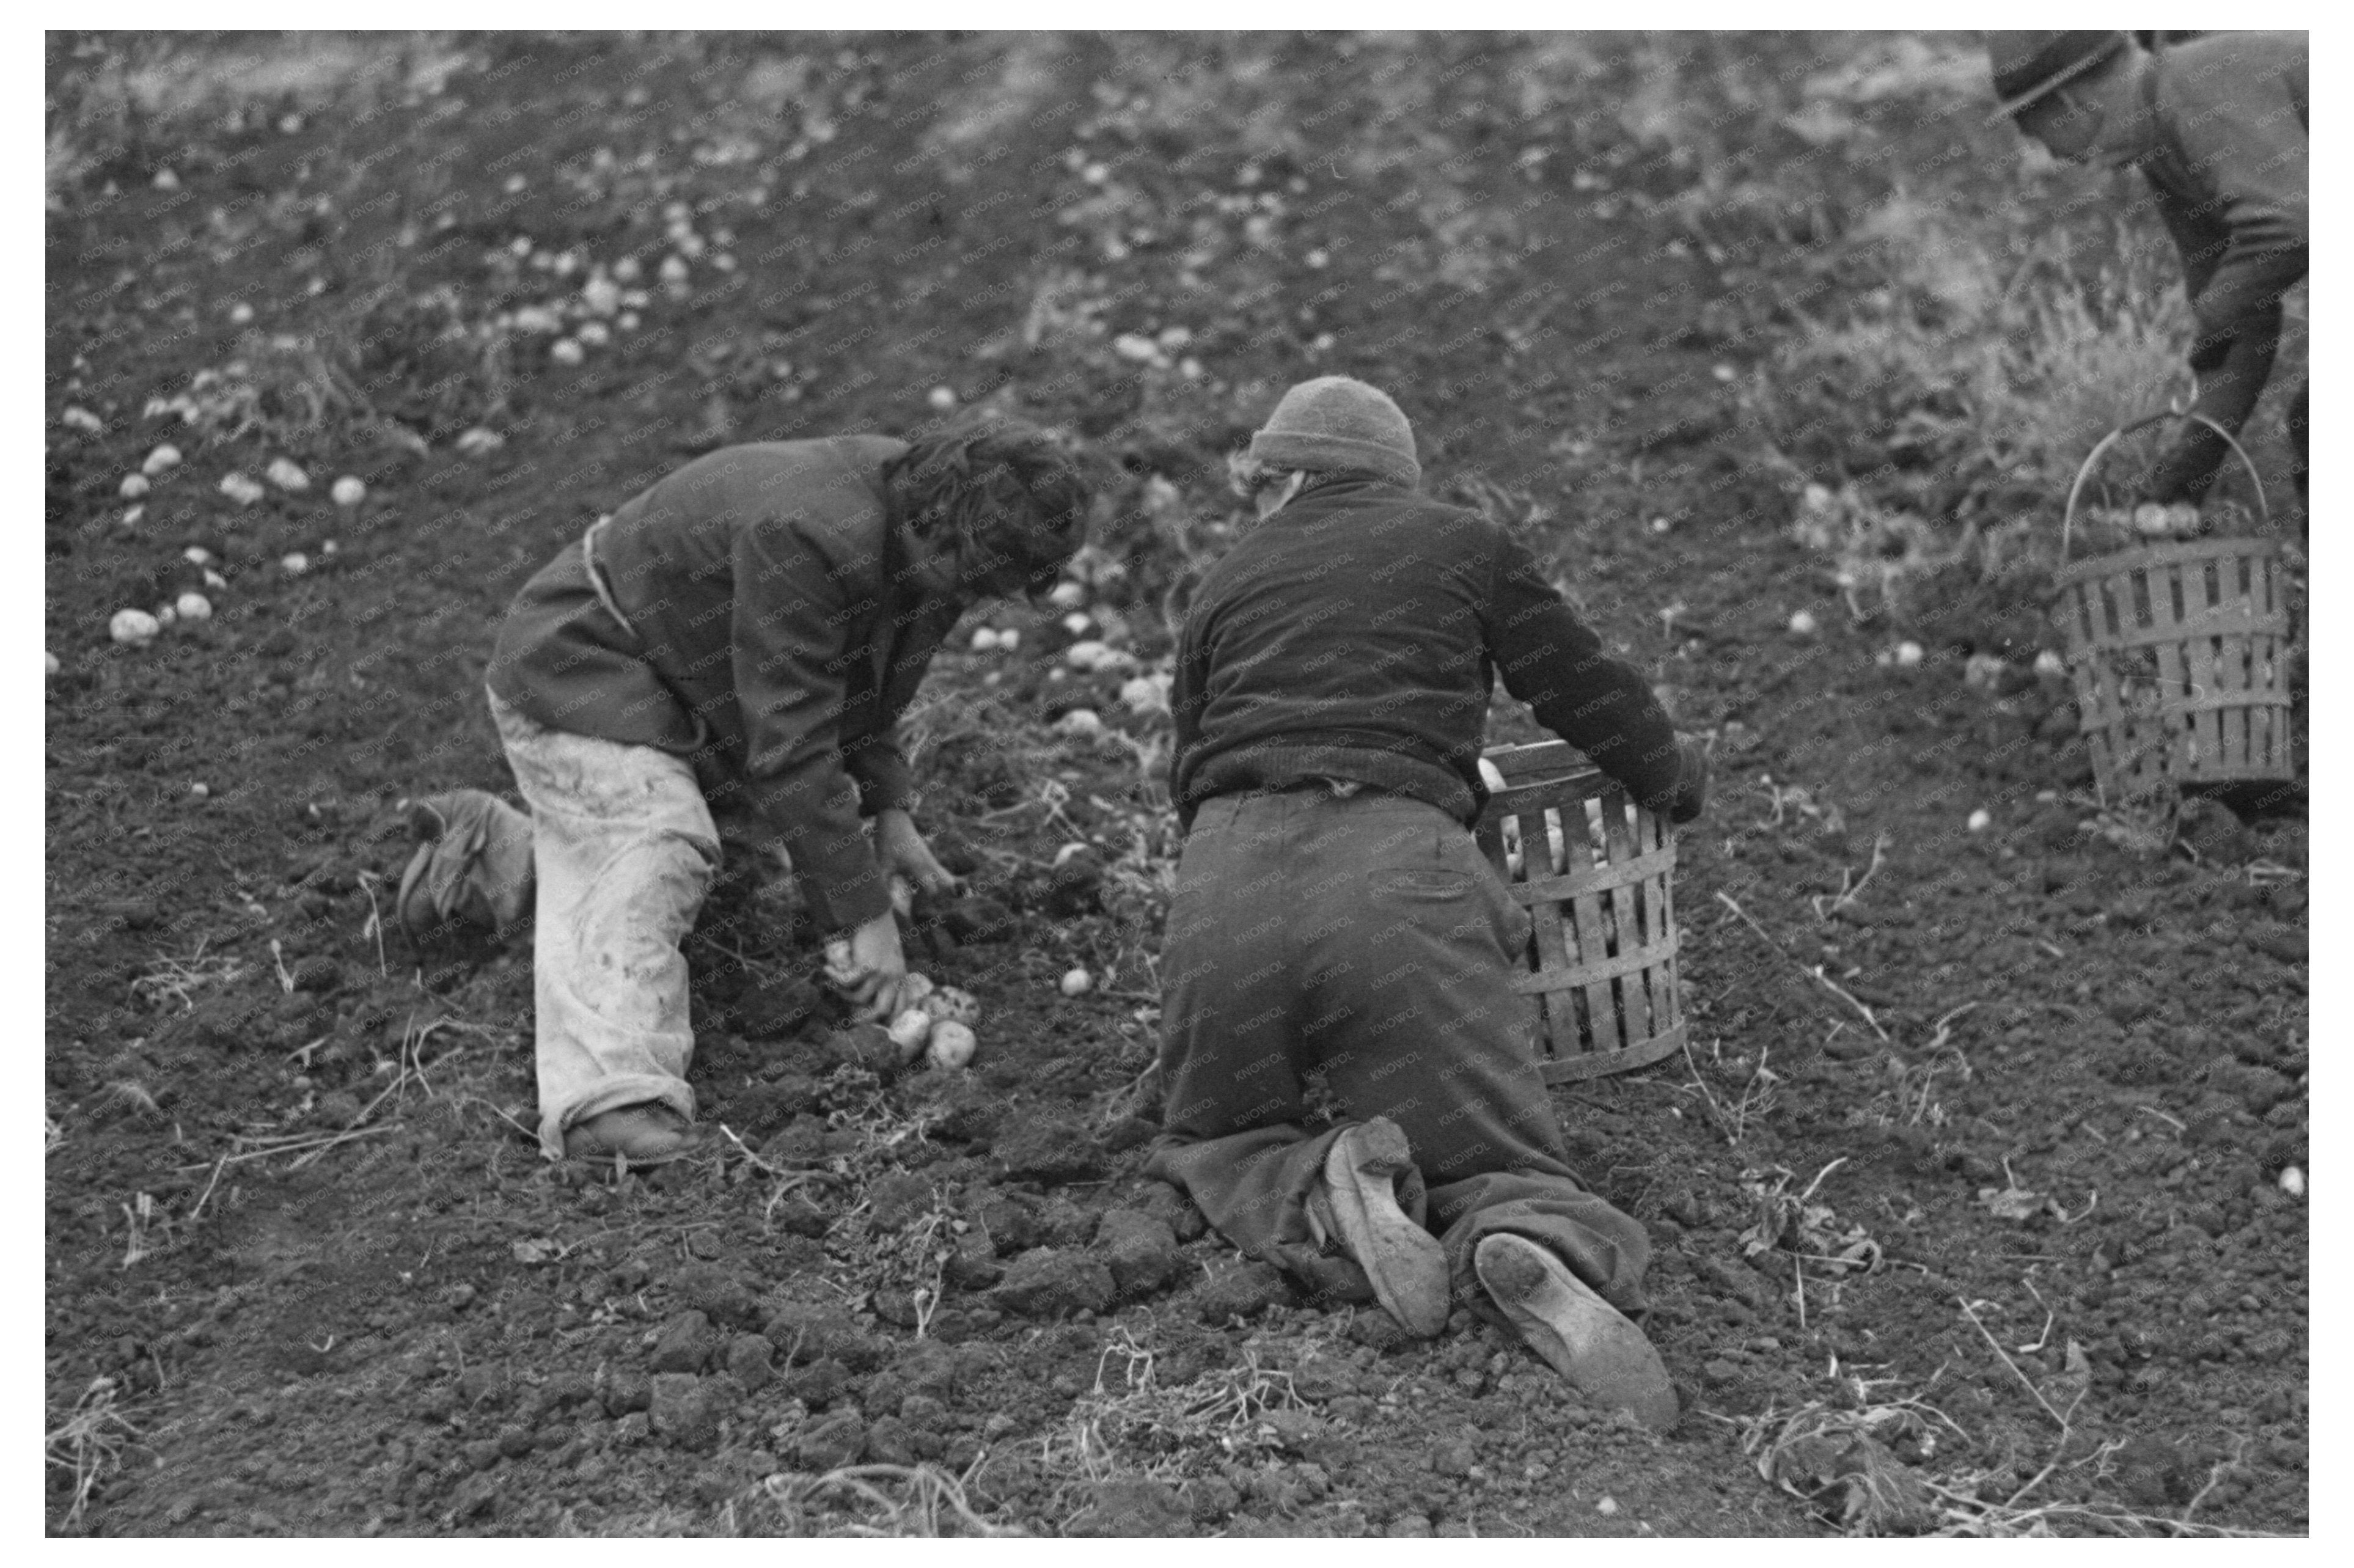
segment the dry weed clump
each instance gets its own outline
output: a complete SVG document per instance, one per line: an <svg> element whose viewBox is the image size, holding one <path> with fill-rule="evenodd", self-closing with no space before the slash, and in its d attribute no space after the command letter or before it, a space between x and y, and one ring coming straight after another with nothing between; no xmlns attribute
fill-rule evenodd
<svg viewBox="0 0 2354 1568"><path fill-rule="evenodd" d="M1837 313L1806 319L1772 358L1748 397L1770 450L1804 492L1792 529L1801 542L1833 557L1853 604L1903 612L1909 595L1946 569L1973 562L1985 576L2044 573L2058 562L2060 508L2083 457L2103 435L2184 392L2183 355L2191 327L2179 289L2156 252L2115 229L2104 259L2087 267L2070 251L2077 238L2063 229L2033 238L2006 233L1993 216L1968 219L1901 194L1867 217L1825 266L1839 275Z"/></svg>
<svg viewBox="0 0 2354 1568"><path fill-rule="evenodd" d="M60 1525L69 1533L80 1527L93 1493L109 1474L121 1467L123 1450L141 1432L120 1410L121 1385L114 1377L101 1375L90 1382L63 1422L45 1436L45 1455L48 1467L70 1479L70 1498Z"/></svg>
<svg viewBox="0 0 2354 1568"><path fill-rule="evenodd" d="M220 955L207 956L205 949L208 939L199 939L191 953L184 959L159 953L151 967L131 981L132 995L151 1011L193 1012L197 991L231 984L242 975L244 967L241 961Z"/></svg>
<svg viewBox="0 0 2354 1568"><path fill-rule="evenodd" d="M947 1536L1004 1537L1022 1533L983 1520L968 1500L963 1478L926 1462L911 1467L887 1464L846 1466L815 1475L788 1472L768 1476L752 1493L752 1523L789 1537L938 1538Z"/></svg>
<svg viewBox="0 0 2354 1568"><path fill-rule="evenodd" d="M1065 1427L1041 1440L1041 1467L1072 1478L1073 1485L1138 1474L1173 1484L1211 1464L1278 1449L1284 1440L1271 1415L1305 1408L1287 1372L1261 1366L1256 1351L1246 1347L1240 1365L1213 1369L1178 1386L1163 1385L1157 1376L1158 1355L1123 1326L1116 1330L1100 1354L1093 1388L1075 1402Z"/></svg>
<svg viewBox="0 0 2354 1568"><path fill-rule="evenodd" d="M1900 1458L1900 1448L1924 1459L1935 1452L1946 1431L1967 1445L1962 1430L1935 1407L1909 1399L1842 1409L1819 1402L1807 1402L1775 1427L1772 1411L1749 1426L1744 1446L1764 1478L1808 1502L1846 1533L1866 1536L1921 1535L1933 1531L1938 1520L1930 1486Z"/></svg>
<svg viewBox="0 0 2354 1568"><path fill-rule="evenodd" d="M1786 1415L1770 1409L1744 1428L1743 1448L1766 1480L1807 1501L1846 1535L2003 1539L2101 1536L2132 1539L2239 1537L2256 1533L2205 1524L2195 1518L2209 1494L2227 1477L2246 1466L2244 1448L2212 1466L2205 1484L2177 1516L2154 1515L2087 1495L2078 1501L2044 1495L2058 1478L2077 1478L2073 1490L2089 1494L2109 1478L2109 1462L2122 1440L2095 1441L2065 1426L2054 1455L2022 1484L2009 1467L1967 1465L1947 1471L1933 1464L1946 1448L1963 1456L1978 1450L1967 1432L1945 1412L1919 1398L1873 1399L1874 1383L1850 1375L1837 1401L1808 1401Z"/></svg>

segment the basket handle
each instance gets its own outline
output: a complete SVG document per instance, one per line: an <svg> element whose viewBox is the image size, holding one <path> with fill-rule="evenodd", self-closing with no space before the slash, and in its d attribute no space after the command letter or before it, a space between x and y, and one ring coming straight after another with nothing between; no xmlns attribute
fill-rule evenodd
<svg viewBox="0 0 2354 1568"><path fill-rule="evenodd" d="M2165 419L2178 418L2204 425L2221 438L2250 475L2261 521L2269 526L2269 510L2261 480L2254 464L2234 436L2213 419L2194 411L2178 412L2168 408L2136 420L2110 431L2097 442L2081 464L2068 495L2063 515L2062 563L2067 562L2073 522L2081 493L2097 462L2121 439Z"/></svg>

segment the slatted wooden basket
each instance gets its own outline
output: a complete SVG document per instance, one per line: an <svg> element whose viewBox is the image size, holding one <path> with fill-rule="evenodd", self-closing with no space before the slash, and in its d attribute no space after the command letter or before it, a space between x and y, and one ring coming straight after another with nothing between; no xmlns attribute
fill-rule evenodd
<svg viewBox="0 0 2354 1568"><path fill-rule="evenodd" d="M2269 537L2244 536L2165 543L2110 554L2062 568L2054 577L2053 617L2061 623L2083 731L2103 800L2122 802L2181 786L2291 781L2290 705L2284 664L2290 625L2278 543ZM2144 420L2112 432L2089 453L2072 488L2063 519L2063 555L2080 495L2095 463L2119 438L2154 421ZM2254 467L2234 440L2230 444L2255 482ZM2260 482L2254 482L2259 515L2266 516Z"/></svg>
<svg viewBox="0 0 2354 1568"><path fill-rule="evenodd" d="M1543 1054L1541 1069L1548 1082L1575 1081L1647 1065L1681 1051L1686 1035L1676 964L1680 938L1673 914L1674 833L1665 818L1645 810L1569 745L1549 742L1490 749L1485 756L1504 778L1474 829L1480 847L1533 919L1534 932L1514 988L1541 1001Z"/></svg>

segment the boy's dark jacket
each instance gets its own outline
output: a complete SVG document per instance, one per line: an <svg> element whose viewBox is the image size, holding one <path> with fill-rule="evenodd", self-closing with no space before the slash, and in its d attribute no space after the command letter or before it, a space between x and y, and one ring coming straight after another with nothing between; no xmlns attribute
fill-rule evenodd
<svg viewBox="0 0 2354 1568"><path fill-rule="evenodd" d="M1638 671L1610 656L1521 546L1479 514L1435 503L1385 482L1352 477L1313 488L1249 530L1205 576L1184 623L1172 694L1176 730L1171 791L1185 828L1203 800L1234 790L1282 788L1320 776L1351 779L1427 801L1469 824L1487 798L1477 770L1494 679L1646 805L1682 821L1698 812L1706 768L1696 746L1680 747L1670 718Z"/></svg>
<svg viewBox="0 0 2354 1568"><path fill-rule="evenodd" d="M889 516L881 471L906 446L883 437L849 437L727 447L685 465L622 505L597 533L594 548L608 588L636 635L608 613L589 579L580 542L569 546L520 589L501 629L487 680L493 691L529 717L552 728L688 756L716 805L737 788L784 841L813 914L827 929L856 925L888 909L888 894L859 819L907 802L910 777L894 729L960 609L952 595L925 590L919 547Z"/></svg>

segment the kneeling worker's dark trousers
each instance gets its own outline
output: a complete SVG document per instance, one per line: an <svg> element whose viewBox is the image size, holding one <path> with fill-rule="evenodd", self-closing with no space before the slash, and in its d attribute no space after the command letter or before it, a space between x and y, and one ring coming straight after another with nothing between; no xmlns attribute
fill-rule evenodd
<svg viewBox="0 0 2354 1568"><path fill-rule="evenodd" d="M1458 1302L1486 1308L1470 1269L1476 1243L1490 1233L1515 1233L1544 1245L1622 1312L1639 1312L1649 1245L1641 1225L1583 1187L1571 1170L1535 1057L1536 1003L1510 984L1531 925L1461 824L1436 807L1401 796L1311 789L1214 798L1200 806L1184 848L1164 953L1163 1134L1148 1171L1184 1189L1226 1241L1290 1274L1313 1298L1331 1304L1373 1298L1361 1269L1314 1240L1305 1209L1332 1141L1348 1123L1384 1115L1404 1129L1427 1193L1408 1191L1405 1206L1442 1237ZM1320 1072L1348 1119L1312 1137L1304 1128L1303 1079Z"/></svg>

